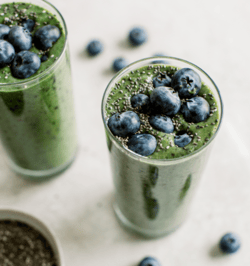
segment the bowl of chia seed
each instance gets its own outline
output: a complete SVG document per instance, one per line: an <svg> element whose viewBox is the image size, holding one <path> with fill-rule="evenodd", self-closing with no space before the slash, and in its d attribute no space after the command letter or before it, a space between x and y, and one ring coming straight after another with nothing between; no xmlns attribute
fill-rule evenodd
<svg viewBox="0 0 250 266"><path fill-rule="evenodd" d="M14 266L64 266L62 259L62 253L61 248L55 236L47 226L35 217L21 211L8 209L1 209L0 214L0 265L5 266L13 265Z"/></svg>

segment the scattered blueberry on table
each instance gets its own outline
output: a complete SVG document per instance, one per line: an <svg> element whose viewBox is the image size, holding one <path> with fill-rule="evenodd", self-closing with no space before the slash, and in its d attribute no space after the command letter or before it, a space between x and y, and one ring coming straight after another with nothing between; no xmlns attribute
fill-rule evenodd
<svg viewBox="0 0 250 266"><path fill-rule="evenodd" d="M161 266L161 265L157 259L153 257L145 257L139 264L138 266Z"/></svg>
<svg viewBox="0 0 250 266"><path fill-rule="evenodd" d="M116 72L120 71L122 69L128 65L128 64L125 58L121 57L116 58L113 62L113 70Z"/></svg>
<svg viewBox="0 0 250 266"><path fill-rule="evenodd" d="M148 37L147 38L147 34L144 28L140 27L134 27L129 33L129 40L132 45L137 46L141 45L146 42Z"/></svg>
<svg viewBox="0 0 250 266"><path fill-rule="evenodd" d="M102 45L101 41L97 40L93 40L89 42L87 46L87 51L89 55L94 56L100 54L103 50L103 43Z"/></svg>
<svg viewBox="0 0 250 266"><path fill-rule="evenodd" d="M219 245L222 252L227 253L229 254L234 253L238 251L241 245L240 237L237 234L233 233L226 233L221 239Z"/></svg>

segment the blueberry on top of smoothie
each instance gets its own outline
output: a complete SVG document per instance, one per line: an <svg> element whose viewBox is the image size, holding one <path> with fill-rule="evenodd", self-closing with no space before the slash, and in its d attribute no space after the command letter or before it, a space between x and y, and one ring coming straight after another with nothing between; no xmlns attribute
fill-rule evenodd
<svg viewBox="0 0 250 266"><path fill-rule="evenodd" d="M155 137L153 135L149 134L138 134L131 136L127 143L128 148L138 154L144 156L148 156L154 153L155 150L157 146L157 141Z"/></svg>
<svg viewBox="0 0 250 266"><path fill-rule="evenodd" d="M150 104L150 100L148 96L144 94L140 94L142 93L134 95L131 99L131 105L133 108L137 108L139 110L137 111L147 112L149 109Z"/></svg>
<svg viewBox="0 0 250 266"><path fill-rule="evenodd" d="M122 69L128 65L128 64L125 58L121 57L119 57L115 59L113 63L113 70L116 72L120 71Z"/></svg>
<svg viewBox="0 0 250 266"><path fill-rule="evenodd" d="M15 54L15 50L13 46L8 42L4 40L0 40L0 67L4 67L6 65L11 63L14 58Z"/></svg>
<svg viewBox="0 0 250 266"><path fill-rule="evenodd" d="M103 44L98 40L93 40L89 42L87 46L87 50L89 54L89 55L94 56L102 52L103 50Z"/></svg>
<svg viewBox="0 0 250 266"><path fill-rule="evenodd" d="M241 243L240 239L238 235L234 233L226 233L221 239L219 245L221 250L225 253L235 253L240 248L241 244Z"/></svg>
<svg viewBox="0 0 250 266"><path fill-rule="evenodd" d="M48 60L48 56L47 55L43 55L41 58L41 62L44 62Z"/></svg>
<svg viewBox="0 0 250 266"><path fill-rule="evenodd" d="M171 87L171 78L165 74L161 73L157 76L158 77L153 78L153 85L155 88L158 87L165 86L167 87Z"/></svg>
<svg viewBox="0 0 250 266"><path fill-rule="evenodd" d="M174 142L176 146L180 147L184 147L189 144L192 140L192 138L185 132L181 132L183 131L179 132L178 132L176 136L174 138Z"/></svg>
<svg viewBox="0 0 250 266"><path fill-rule="evenodd" d="M174 126L172 121L170 117L159 115L151 115L148 120L151 126L157 130L163 132L168 133L172 133L174 130Z"/></svg>
<svg viewBox="0 0 250 266"><path fill-rule="evenodd" d="M181 98L191 98L197 95L199 92L201 88L201 79L199 75L193 69L187 68L182 68L176 72L172 78L172 83L171 87L176 91L178 91L180 99Z"/></svg>
<svg viewBox="0 0 250 266"><path fill-rule="evenodd" d="M33 30L35 25L35 21L31 19L24 19L21 23L23 27L30 31L31 33Z"/></svg>
<svg viewBox="0 0 250 266"><path fill-rule="evenodd" d="M209 117L210 111L210 105L203 97L197 96L196 97L189 99L181 105L181 110L180 110L183 115L185 120L188 122L192 122L196 123L204 121Z"/></svg>
<svg viewBox="0 0 250 266"><path fill-rule="evenodd" d="M153 257L145 257L139 264L138 266L161 266L161 265L157 259Z"/></svg>
<svg viewBox="0 0 250 266"><path fill-rule="evenodd" d="M44 51L52 47L53 45L58 39L61 35L60 29L57 27L53 25L47 25L40 28L35 32L34 37L34 43L37 49L44 50Z"/></svg>
<svg viewBox="0 0 250 266"><path fill-rule="evenodd" d="M0 24L0 39L5 39L8 35L10 31L10 27L4 24Z"/></svg>
<svg viewBox="0 0 250 266"><path fill-rule="evenodd" d="M181 101L178 95L172 88L168 87L156 87L158 88L154 89L150 95L150 100L153 108L156 113L164 114L168 116L172 116L176 114L177 114L180 109L181 105Z"/></svg>
<svg viewBox="0 0 250 266"><path fill-rule="evenodd" d="M39 68L41 64L40 57L39 59L38 55L32 52L28 51L22 51L17 54L16 54L12 63L11 69L12 73L13 76L20 79L24 79L29 77L33 75Z"/></svg>
<svg viewBox="0 0 250 266"><path fill-rule="evenodd" d="M117 113L110 117L108 121L108 126L112 133L116 136L122 137L126 137L130 135L134 134L139 130L140 126L140 119L138 115L134 112L132 111L128 111L121 113Z"/></svg>
<svg viewBox="0 0 250 266"><path fill-rule="evenodd" d="M16 52L27 50L29 50L32 46L32 36L30 32L25 28L21 26L15 26L11 28L8 36L8 40L14 47Z"/></svg>
<svg viewBox="0 0 250 266"><path fill-rule="evenodd" d="M129 33L129 40L132 45L137 46L141 45L147 41L147 34L145 30L141 27L136 27L132 29Z"/></svg>

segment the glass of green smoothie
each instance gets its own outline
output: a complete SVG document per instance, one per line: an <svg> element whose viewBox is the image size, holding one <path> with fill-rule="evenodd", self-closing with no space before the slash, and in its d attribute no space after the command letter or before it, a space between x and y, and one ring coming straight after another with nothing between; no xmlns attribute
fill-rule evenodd
<svg viewBox="0 0 250 266"><path fill-rule="evenodd" d="M116 74L106 88L102 101L102 115L106 136L111 166L111 170L115 189L114 210L120 222L127 228L146 237L160 237L176 230L185 220L200 179L205 167L213 143L221 124L223 109L222 101L219 90L213 80L200 67L181 59L170 57L154 57L140 60L131 64ZM180 83L177 87L174 81L182 69L197 74L200 80L199 89L188 90L189 96L180 98L181 106L177 113L167 116L156 108L151 94L158 89L164 90L175 96L181 95L180 89L195 82L192 75L188 77L179 79ZM109 125L112 116L119 122L125 113L135 112L134 117L140 117L140 127L138 131L125 136L116 135ZM191 122L184 114L184 105L193 104L194 97L206 103L209 111L202 121ZM139 134L150 134L156 141L156 148L147 157L140 154L141 143L138 139L132 143L132 139ZM173 127L172 132L167 133L156 127L151 121L152 117L158 115L172 121ZM139 94L144 94L149 98L148 105L134 106L132 98ZM187 141L183 147L178 141L182 137ZM126 125L121 123L119 130L123 130Z"/></svg>
<svg viewBox="0 0 250 266"><path fill-rule="evenodd" d="M21 78L14 73L13 66L15 59L9 64L5 64L0 70L0 135L1 143L7 155L7 162L14 171L24 176L34 178L43 178L55 175L67 168L75 158L77 143L75 117L73 100L70 62L67 29L64 19L60 13L53 5L46 1L38 0L24 0L16 3L8 0L0 1L0 24L6 25L10 28L10 32L15 27L26 27L24 30L26 35L32 36L32 47L27 50L40 59L40 68L30 76L26 78ZM45 46L41 47L37 43L38 36L35 42L34 37L40 28L49 25L50 28L56 29L56 34L60 36L53 40L49 48ZM16 68L25 63L20 58L15 63ZM11 42L10 34L3 37L7 42ZM20 52L13 42L16 54ZM40 35L42 39L47 38L46 35Z"/></svg>

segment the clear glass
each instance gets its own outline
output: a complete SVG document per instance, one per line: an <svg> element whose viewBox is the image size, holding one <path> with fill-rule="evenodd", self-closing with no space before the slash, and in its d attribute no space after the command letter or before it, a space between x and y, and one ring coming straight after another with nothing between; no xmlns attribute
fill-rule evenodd
<svg viewBox="0 0 250 266"><path fill-rule="evenodd" d="M65 35L65 43L62 51L59 57L49 68L37 75L16 83L0 84L0 135L1 143L7 155L7 161L12 169L18 173L24 176L38 179L52 176L64 170L71 164L75 157L77 146L76 128L72 89L70 61L66 25L62 16L58 10L48 2L39 0L22 1L30 3L44 8L56 16L62 27ZM2 3L13 2L3 0Z"/></svg>
<svg viewBox="0 0 250 266"><path fill-rule="evenodd" d="M192 198L197 188L200 179L205 167L214 139L219 129L222 118L223 107L220 93L216 85L213 81L202 69L191 63L181 59L170 57L155 57L140 60L128 66L119 72L109 83L104 94L102 102L102 116L105 129L108 148L115 191L114 210L120 222L127 228L146 237L157 237L165 235L177 229L186 219ZM218 104L218 108L220 120L217 130L208 142L199 149L185 156L173 159L161 160L148 158L141 156L122 146L112 134L107 125L105 114L105 105L110 91L119 80L133 70L137 69L144 66L157 64L163 60L164 64L180 68L188 67L194 69L200 76L202 80L212 91Z"/></svg>

